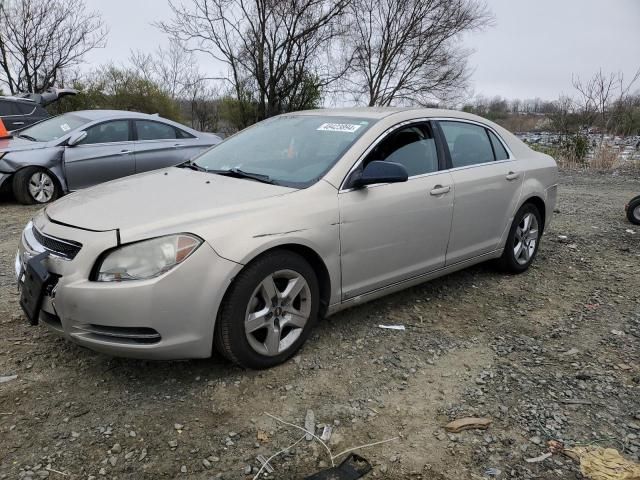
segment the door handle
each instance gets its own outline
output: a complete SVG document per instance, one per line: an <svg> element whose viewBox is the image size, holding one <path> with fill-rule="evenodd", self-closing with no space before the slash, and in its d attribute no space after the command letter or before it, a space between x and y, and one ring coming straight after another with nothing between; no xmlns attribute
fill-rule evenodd
<svg viewBox="0 0 640 480"><path fill-rule="evenodd" d="M430 191L430 195L435 196L442 195L448 193L450 190L450 186L447 186L437 185Z"/></svg>
<svg viewBox="0 0 640 480"><path fill-rule="evenodd" d="M518 179L520 177L520 173L516 173L512 171L510 171L506 176L506 180L511 181Z"/></svg>
<svg viewBox="0 0 640 480"><path fill-rule="evenodd" d="M126 150L122 150L118 153L121 155L126 155L132 153L132 152L133 151L129 150L124 149Z"/></svg>
<svg viewBox="0 0 640 480"><path fill-rule="evenodd" d="M14 122L13 121L14 125L23 125L26 123L22 121L20 122L16 122L18 121Z"/></svg>
<svg viewBox="0 0 640 480"><path fill-rule="evenodd" d="M173 145L174 148L183 147L184 145L185 144L178 143Z"/></svg>

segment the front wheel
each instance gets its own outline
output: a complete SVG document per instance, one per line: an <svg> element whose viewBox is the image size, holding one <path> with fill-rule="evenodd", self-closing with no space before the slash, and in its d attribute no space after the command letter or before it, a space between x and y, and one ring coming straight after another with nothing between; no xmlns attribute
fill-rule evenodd
<svg viewBox="0 0 640 480"><path fill-rule="evenodd" d="M533 261L537 253L540 241L542 230L542 223L541 216L537 208L533 204L527 203L522 206L516 214L508 235L507 241L502 255L499 261L499 266L504 270L513 273L521 273L527 270Z"/></svg>
<svg viewBox="0 0 640 480"><path fill-rule="evenodd" d="M56 180L51 172L42 168L36 167L28 167L20 170L14 174L12 185L15 198L22 204L45 204L54 200L60 196L61 192Z"/></svg>
<svg viewBox="0 0 640 480"><path fill-rule="evenodd" d="M629 203L627 207L627 217L630 222L637 225L640 225L640 196L639 196L632 199Z"/></svg>
<svg viewBox="0 0 640 480"><path fill-rule="evenodd" d="M214 335L214 345L221 354L231 361L245 368L264 369L282 363L293 355L307 339L318 316L319 300L319 287L315 273L307 261L298 254L284 250L268 253L250 263L235 279L220 308Z"/></svg>

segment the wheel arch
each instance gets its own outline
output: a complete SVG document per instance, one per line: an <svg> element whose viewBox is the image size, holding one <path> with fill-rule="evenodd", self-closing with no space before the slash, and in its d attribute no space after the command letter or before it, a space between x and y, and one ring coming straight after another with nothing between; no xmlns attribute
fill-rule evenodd
<svg viewBox="0 0 640 480"><path fill-rule="evenodd" d="M526 204L531 204L535 206L538 210L540 214L542 223L541 228L541 233L545 233L544 232L546 220L546 204L544 200L538 194L533 194L525 199L521 203L520 208Z"/></svg>
<svg viewBox="0 0 640 480"><path fill-rule="evenodd" d="M43 165L34 164L36 165L24 165L12 172L10 177L5 180L5 183L10 182L11 191L14 196L15 194L15 187L14 183L16 178L16 175L23 171L27 169L35 169L43 171L53 180L57 189L61 196L65 194L66 190L66 185L64 181L60 176L58 171L59 169L54 166L53 169Z"/></svg>
<svg viewBox="0 0 640 480"><path fill-rule="evenodd" d="M307 245L299 243L284 243L275 245L255 253L248 261L244 262L244 268L258 259L275 251L288 251L299 255L307 261L316 275L318 282L320 293L320 302L319 317L322 318L325 316L329 306L331 297L331 279L329 271L322 257L312 248ZM229 292L234 282L233 280L228 286L225 295Z"/></svg>

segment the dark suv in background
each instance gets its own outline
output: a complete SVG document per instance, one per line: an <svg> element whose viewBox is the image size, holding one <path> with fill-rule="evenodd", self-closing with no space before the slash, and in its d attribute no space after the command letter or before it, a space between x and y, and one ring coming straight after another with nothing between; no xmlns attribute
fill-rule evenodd
<svg viewBox="0 0 640 480"><path fill-rule="evenodd" d="M78 92L73 89L61 89L53 88L41 94L27 93L0 97L0 118L3 122L6 129L9 131L21 129L33 124L50 116L44 107L57 101L64 96L74 95Z"/></svg>

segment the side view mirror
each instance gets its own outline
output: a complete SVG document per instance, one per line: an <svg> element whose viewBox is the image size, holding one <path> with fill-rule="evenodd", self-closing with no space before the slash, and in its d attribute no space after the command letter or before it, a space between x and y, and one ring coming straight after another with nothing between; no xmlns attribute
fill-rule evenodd
<svg viewBox="0 0 640 480"><path fill-rule="evenodd" d="M87 136L87 132L85 131L78 131L80 132L76 132L70 136L67 142L68 147L69 146L74 146L78 144L84 140Z"/></svg>
<svg viewBox="0 0 640 480"><path fill-rule="evenodd" d="M403 165L396 163L384 161L372 161L366 165L362 172L356 174L352 181L353 188L360 188L369 185L383 183L393 183L406 182L408 179L408 173Z"/></svg>

